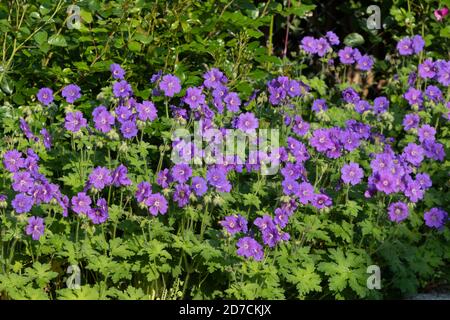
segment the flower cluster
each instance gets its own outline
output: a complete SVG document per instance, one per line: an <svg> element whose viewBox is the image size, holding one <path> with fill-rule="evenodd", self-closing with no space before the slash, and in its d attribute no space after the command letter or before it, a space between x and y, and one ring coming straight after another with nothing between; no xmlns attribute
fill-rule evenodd
<svg viewBox="0 0 450 320"><path fill-rule="evenodd" d="M405 56L416 54L419 54L423 49L425 45L425 41L423 40L422 36L418 35L416 35L411 38L409 37L405 37L400 40L397 45L397 49L400 55Z"/></svg>
<svg viewBox="0 0 450 320"><path fill-rule="evenodd" d="M25 154L16 150L10 150L5 153L3 159L3 163L6 170L12 174L12 189L17 192L14 198L12 199L11 204L16 213L20 214L29 213L35 205L37 206L43 203L49 204L51 203L59 205L62 210L63 217L68 215L69 198L61 193L58 185L50 182L44 175L40 173L39 162L40 158L30 147ZM32 234L34 240L38 240L43 233L44 228L43 219L34 216L32 220L30 217L27 234Z"/></svg>
<svg viewBox="0 0 450 320"><path fill-rule="evenodd" d="M327 36L316 39L310 36L303 37L301 41L301 48L307 53L312 55L316 54L320 57L328 56L326 55L330 53L328 62L333 63L332 57L331 53L333 52L332 46L336 46L340 44L340 41L337 35L330 30L326 35ZM356 63L356 68L362 71L370 71L375 61L368 55L362 55L360 51L356 48L346 46L338 51L338 55L340 62L344 65L351 65Z"/></svg>
<svg viewBox="0 0 450 320"><path fill-rule="evenodd" d="M344 183L348 195L350 188L362 190L366 198L390 196L393 200L387 207L386 216L396 224L408 219L413 204L421 201L433 182L421 165L428 160L443 161L445 154L443 145L436 141L436 129L419 116L418 111L427 106L444 103L444 96L436 83L428 85L423 92L415 87L416 73L411 74L409 87L403 95L413 110L404 116L403 125L405 130L415 135L416 141L409 140L406 145L400 144L401 152L395 152L393 140L379 132L377 125L365 123L365 119L370 116L377 121L389 116L390 100L384 96L375 97L371 103L356 88L343 86L337 93L339 100L356 117L332 126L325 122L312 123L313 116L323 117L329 109L326 99L317 96L307 80L301 81L284 76L279 76L267 82L265 95L273 113L282 126L284 144L273 149L265 146L267 138L258 137L257 131L266 124L259 118L261 110L251 110L248 102L243 104L238 93L229 90L227 77L217 67L204 72L202 84L182 89L182 82L176 75L159 72L152 76L154 99L141 101L134 96L133 88L125 79L125 71L119 64L112 64L110 68L112 79L112 105L96 105L90 116L72 106L65 115L64 126L74 140L85 132L108 139L119 129L125 146L130 145L142 128L158 119L158 102L164 99L167 115L171 112L174 124L201 123L194 130L201 142L193 142L178 138L172 139L171 152L180 160L169 166L163 166L163 153L154 179L138 176L136 186L124 163L112 169L95 162L83 189L70 198L61 193L58 186L49 182L39 171L39 157L29 148L25 155L15 149L5 152L3 165L12 175L12 189L17 193L11 203L16 213L30 213L34 205L52 202L60 206L66 218L69 208L78 216L87 216L93 224L102 224L108 220L108 201L102 195L113 188L132 189L138 206L152 216L165 215L171 209L184 208L198 201L208 202L234 190L233 179L240 174L246 175L261 170L267 163L274 163L282 169L275 179L280 192L273 210L258 212L256 217L249 214L226 214L219 223L230 237L238 237L236 242L238 255L258 261L264 259L264 246L271 248L290 239L289 224L300 207L308 207L314 212L328 212L338 200L334 196ZM370 56L362 54L357 48L345 47L333 54L333 47L340 44L339 38L331 31L321 38L304 37L301 42L302 49L309 54L329 58L338 57L343 67L354 64L358 70L369 71L374 62ZM445 86L450 85L450 65L448 61L428 59L419 65L417 75L424 79L434 80ZM237 131L249 145L249 155L244 159L239 155L224 155L221 146L227 138L234 137ZM337 173L337 185L327 190L317 167L315 174L309 170L318 160L332 164ZM44 127L36 137L26 121L20 118L20 128L29 141L42 141L47 150L52 147L52 136ZM417 54L423 50L424 42L420 36L402 39L397 46L400 55ZM425 225L439 230L448 220L448 214L438 207L424 213ZM26 233L37 240L44 232L44 219L34 216L29 219ZM62 96L72 105L81 97L81 89L74 83L63 88ZM51 88L41 88L36 97L46 107L55 102ZM206 167L198 169L193 165L200 157L206 161ZM369 157L369 162L359 161L355 154ZM298 110L299 105L308 107L306 114ZM255 91L248 100L254 100L259 92Z"/></svg>

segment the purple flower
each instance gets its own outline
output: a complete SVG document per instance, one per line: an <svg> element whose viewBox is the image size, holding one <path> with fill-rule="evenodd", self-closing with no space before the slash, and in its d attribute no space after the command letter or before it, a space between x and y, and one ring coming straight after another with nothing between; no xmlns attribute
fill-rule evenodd
<svg viewBox="0 0 450 320"><path fill-rule="evenodd" d="M435 141L435 136L436 132L435 128L434 128L427 124L426 124L421 127L418 130L419 141L422 143L426 141Z"/></svg>
<svg viewBox="0 0 450 320"><path fill-rule="evenodd" d="M100 131L104 133L106 133L110 131L111 130L111 126L115 124L115 119L113 115L103 106L98 106L100 107L95 108L92 114L93 114L93 120L95 124L95 128Z"/></svg>
<svg viewBox="0 0 450 320"><path fill-rule="evenodd" d="M48 182L44 181L42 184L38 183L34 185L32 189L29 193L33 196L33 199L36 205L40 204L41 202L48 203L53 199L53 195L55 191L54 185L49 184Z"/></svg>
<svg viewBox="0 0 450 320"><path fill-rule="evenodd" d="M244 237L240 239L239 239L237 243L238 251L237 249L237 254L246 258L252 258L257 261L261 261L263 259L264 255L263 247L254 239L250 237Z"/></svg>
<svg viewBox="0 0 450 320"><path fill-rule="evenodd" d="M420 119L419 115L415 114L406 114L404 118L402 123L404 127L405 130L408 130L419 127L418 126L420 121Z"/></svg>
<svg viewBox="0 0 450 320"><path fill-rule="evenodd" d="M257 218L254 221L254 223L259 229L263 234L269 227L274 226L274 223L271 217L267 215L263 215L265 216Z"/></svg>
<svg viewBox="0 0 450 320"><path fill-rule="evenodd" d="M414 86L417 79L417 73L413 71L409 73L407 82L408 84L408 86Z"/></svg>
<svg viewBox="0 0 450 320"><path fill-rule="evenodd" d="M327 38L319 38L315 43L318 56L321 57L325 56L327 53L332 51L330 45L326 39Z"/></svg>
<svg viewBox="0 0 450 320"><path fill-rule="evenodd" d="M225 220L220 221L219 224L223 226L229 234L233 235L239 232L243 232L246 233L248 229L247 225L248 223L246 219L243 216L239 215L231 215L233 216L228 216L223 219Z"/></svg>
<svg viewBox="0 0 450 320"><path fill-rule="evenodd" d="M405 196L407 196L410 201L415 203L422 199L424 195L424 191L419 182L417 181L408 181L406 188L404 191Z"/></svg>
<svg viewBox="0 0 450 320"><path fill-rule="evenodd" d="M136 109L138 113L138 118L143 121L148 121L146 120L154 121L157 117L157 111L153 103L149 101L142 101L144 102L136 104Z"/></svg>
<svg viewBox="0 0 450 320"><path fill-rule="evenodd" d="M372 67L374 62L372 58L371 57L367 55L362 55L357 61L357 68L360 70L365 71L369 71Z"/></svg>
<svg viewBox="0 0 450 320"><path fill-rule="evenodd" d="M136 124L134 121L128 120L130 121L126 121L121 124L120 130L124 138L129 139L131 139L137 135L138 131Z"/></svg>
<svg viewBox="0 0 450 320"><path fill-rule="evenodd" d="M296 164L289 162L287 163L286 163L285 167L281 169L281 173L284 177L286 179L295 180L299 178L300 178L301 172L301 166L298 164Z"/></svg>
<svg viewBox="0 0 450 320"><path fill-rule="evenodd" d="M320 152L324 152L333 147L333 144L329 136L329 134L328 130L322 129L318 129L314 131L313 132L312 136L309 141L309 142L316 150Z"/></svg>
<svg viewBox="0 0 450 320"><path fill-rule="evenodd" d="M436 73L436 68L432 60L432 59L429 58L419 65L418 70L419 72L419 76L425 79L429 78L430 79L435 77Z"/></svg>
<svg viewBox="0 0 450 320"><path fill-rule="evenodd" d="M411 55L414 53L413 42L409 37L406 37L402 39L397 43L397 49L400 55L406 56L407 55Z"/></svg>
<svg viewBox="0 0 450 320"><path fill-rule="evenodd" d="M420 173L416 175L416 181L420 184L421 188L422 188L425 190L431 187L432 185L432 181L429 175L425 173Z"/></svg>
<svg viewBox="0 0 450 320"><path fill-rule="evenodd" d="M189 105L191 109L196 109L201 105L205 103L205 96L202 92L202 88L191 87L186 90L186 94L184 98L183 99L184 102Z"/></svg>
<svg viewBox="0 0 450 320"><path fill-rule="evenodd" d="M192 189L197 196L201 196L205 194L207 191L207 184L205 179L201 177L196 176L192 178L192 184L191 182Z"/></svg>
<svg viewBox="0 0 450 320"><path fill-rule="evenodd" d="M286 97L286 93L283 89L278 87L272 86L269 84L268 90L269 94L269 102L273 105L277 105Z"/></svg>
<svg viewBox="0 0 450 320"><path fill-rule="evenodd" d="M275 211L274 223L282 228L286 227L287 223L288 225L289 216L286 212L286 211L280 208L276 208Z"/></svg>
<svg viewBox="0 0 450 320"><path fill-rule="evenodd" d="M355 107L355 111L356 111L361 114L371 109L371 105L365 100L360 100L356 102Z"/></svg>
<svg viewBox="0 0 450 320"><path fill-rule="evenodd" d="M114 63L110 65L110 72L111 72L114 79L123 80L125 75L125 72L119 64Z"/></svg>
<svg viewBox="0 0 450 320"><path fill-rule="evenodd" d="M438 64L438 66L437 79L439 83L445 86L449 86L450 84L450 61L446 62L442 62Z"/></svg>
<svg viewBox="0 0 450 320"><path fill-rule="evenodd" d="M298 191L296 195L298 196L300 202L305 205L313 201L314 197L314 188L311 184L306 182L301 182L298 188Z"/></svg>
<svg viewBox="0 0 450 320"><path fill-rule="evenodd" d="M359 184L364 176L364 172L363 171L357 163L351 162L351 163L344 165L342 169L341 170L341 178L343 181L345 183L353 185Z"/></svg>
<svg viewBox="0 0 450 320"><path fill-rule="evenodd" d="M287 91L288 95L292 97L296 97L301 95L301 89L300 84L298 81L294 80L290 80L289 83Z"/></svg>
<svg viewBox="0 0 450 320"><path fill-rule="evenodd" d="M312 205L317 208L320 209L331 206L332 204L332 199L328 196L324 194L315 194L313 199L312 201Z"/></svg>
<svg viewBox="0 0 450 320"><path fill-rule="evenodd" d="M306 135L309 130L310 126L308 122L304 121L301 117L301 116L296 115L294 118L294 123L292 127L292 129L297 135L302 136Z"/></svg>
<svg viewBox="0 0 450 320"><path fill-rule="evenodd" d="M324 111L328 109L325 99L315 99L313 103L312 110L317 113L321 111Z"/></svg>
<svg viewBox="0 0 450 320"><path fill-rule="evenodd" d="M360 99L359 95L358 94L352 87L349 87L344 90L343 89L342 96L343 98L346 103L357 103Z"/></svg>
<svg viewBox="0 0 450 320"><path fill-rule="evenodd" d="M344 64L353 64L355 61L354 52L353 48L347 46L343 49L339 50L338 54L340 59L340 62Z"/></svg>
<svg viewBox="0 0 450 320"><path fill-rule="evenodd" d="M445 156L445 153L443 145L434 141L429 140L425 140L422 144L424 148L426 157L439 161L443 161Z"/></svg>
<svg viewBox="0 0 450 320"><path fill-rule="evenodd" d="M309 155L308 150L305 145L301 142L291 137L288 137L287 140L289 150L295 158L296 162L303 162L309 159Z"/></svg>
<svg viewBox="0 0 450 320"><path fill-rule="evenodd" d="M170 174L168 169L164 169L158 173L157 182L162 188L168 188L170 182L172 182L172 178Z"/></svg>
<svg viewBox="0 0 450 320"><path fill-rule="evenodd" d="M258 120L253 113L249 112L245 112L247 113L243 113L238 117L237 124L237 128L246 133L250 133L254 132L255 129L258 128L259 124Z"/></svg>
<svg viewBox="0 0 450 320"><path fill-rule="evenodd" d="M136 200L139 202L144 202L152 193L152 188L150 183L145 181L143 182L142 182L137 185L137 189L135 193Z"/></svg>
<svg viewBox="0 0 450 320"><path fill-rule="evenodd" d="M428 227L432 228L441 229L447 221L448 220L448 216L447 212L439 208L433 208L428 211L424 213L424 217L425 223Z"/></svg>
<svg viewBox="0 0 450 320"><path fill-rule="evenodd" d="M78 99L81 97L81 88L74 84L72 84L65 86L62 90L62 95L66 100L69 103L73 103Z"/></svg>
<svg viewBox="0 0 450 320"><path fill-rule="evenodd" d="M176 94L178 94L181 90L181 83L178 77L177 77L173 75L169 74L163 76L161 81L159 85L160 90L162 90L167 97L172 97Z"/></svg>
<svg viewBox="0 0 450 320"><path fill-rule="evenodd" d="M37 217L33 216L28 219L28 225L26 226L26 230L25 230L27 235L31 235L33 240L39 240L40 238L44 233L45 228L44 223L44 219L40 217Z"/></svg>
<svg viewBox="0 0 450 320"><path fill-rule="evenodd" d="M17 172L20 168L24 168L25 166L25 159L22 158L22 153L21 153L16 150L10 150L5 153L3 159L4 157L3 163L6 169L10 172Z"/></svg>
<svg viewBox="0 0 450 320"><path fill-rule="evenodd" d="M86 127L87 125L87 121L83 116L83 115L80 111L76 111L74 112L70 112L66 114L65 121L65 128L70 131L74 133L78 132L82 127Z"/></svg>
<svg viewBox="0 0 450 320"><path fill-rule="evenodd" d="M389 218L391 221L399 223L407 218L409 214L409 211L408 206L403 202L400 201L390 204L389 209L388 207Z"/></svg>
<svg viewBox="0 0 450 320"><path fill-rule="evenodd" d="M339 37L333 32L332 31L328 31L326 34L326 36L328 40L331 45L339 45L340 43Z"/></svg>
<svg viewBox="0 0 450 320"><path fill-rule="evenodd" d="M122 105L123 106L120 106L115 109L115 113L119 122L122 123L132 119L133 114L132 109L126 106Z"/></svg>
<svg viewBox="0 0 450 320"><path fill-rule="evenodd" d="M20 118L19 121L19 126L22 131L27 138L31 140L34 140L34 135L32 132L30 127L26 121L22 118Z"/></svg>
<svg viewBox="0 0 450 320"><path fill-rule="evenodd" d="M14 209L17 213L26 213L30 211L33 205L33 198L23 193L18 193L20 194L16 194L15 198L12 200L11 204Z"/></svg>
<svg viewBox="0 0 450 320"><path fill-rule="evenodd" d="M30 173L25 171L26 172L15 172L13 176L13 181L12 186L13 190L17 192L21 192L25 193L29 192L32 187L33 187L34 179L32 178Z"/></svg>
<svg viewBox="0 0 450 320"><path fill-rule="evenodd" d="M344 149L350 152L359 147L360 143L360 136L356 133L350 130L343 130L338 133L339 140Z"/></svg>
<svg viewBox="0 0 450 320"><path fill-rule="evenodd" d="M292 179L287 178L282 181L283 193L286 195L290 195L295 194L298 192L299 188L299 183L296 181Z"/></svg>
<svg viewBox="0 0 450 320"><path fill-rule="evenodd" d="M404 95L404 97L412 107L414 105L422 106L423 100L421 91L411 87L408 90Z"/></svg>
<svg viewBox="0 0 450 320"><path fill-rule="evenodd" d="M207 171L206 178L209 184L217 188L223 185L227 182L226 176L226 172L223 167L216 166L212 166L207 169Z"/></svg>
<svg viewBox="0 0 450 320"><path fill-rule="evenodd" d="M226 104L228 110L232 112L238 112L241 104L241 101L237 93L233 92L230 92L225 96L224 101Z"/></svg>
<svg viewBox="0 0 450 320"><path fill-rule="evenodd" d="M109 217L108 212L108 208L106 200L102 198L99 198L96 204L98 206L95 208L91 208L88 213L88 216L94 224L100 224L106 222Z"/></svg>
<svg viewBox="0 0 450 320"><path fill-rule="evenodd" d="M381 172L378 176L378 178L375 184L377 190L381 191L387 194L390 194L394 192L395 185L395 181L394 177L390 174L389 173Z"/></svg>
<svg viewBox="0 0 450 320"><path fill-rule="evenodd" d="M389 101L386 97L382 96L383 97L378 97L374 99L374 104L373 108L375 113L379 114L383 113L387 111L389 107Z"/></svg>
<svg viewBox="0 0 450 320"><path fill-rule="evenodd" d="M177 182L182 183L186 182L192 175L192 170L189 165L182 163L178 164L176 164L172 169L171 174L172 172L172 176Z"/></svg>
<svg viewBox="0 0 450 320"><path fill-rule="evenodd" d="M110 185L112 183L112 179L110 171L105 167L96 167L91 173L89 176L89 180L90 184L94 186L96 189L101 190L106 186Z"/></svg>
<svg viewBox="0 0 450 320"><path fill-rule="evenodd" d="M159 214L163 215L167 212L168 206L167 200L160 193L157 193L149 195L145 203L148 207L149 213L155 216Z"/></svg>
<svg viewBox="0 0 450 320"><path fill-rule="evenodd" d="M425 45L425 42L423 38L419 35L415 35L412 39L412 46L414 50L415 55L416 54L417 54L424 50L423 49Z"/></svg>
<svg viewBox="0 0 450 320"><path fill-rule="evenodd" d="M133 91L130 84L126 81L124 80L120 80L122 81L118 81L113 84L113 92L115 97L120 98L125 98L131 96L133 93Z"/></svg>
<svg viewBox="0 0 450 320"><path fill-rule="evenodd" d="M317 40L312 37L308 36L305 36L301 41L301 48L306 52L310 54L314 54L317 53Z"/></svg>
<svg viewBox="0 0 450 320"><path fill-rule="evenodd" d="M405 159L406 160L415 166L419 166L422 161L423 161L424 157L424 149L419 145L413 143L409 143L404 149L402 155Z"/></svg>
<svg viewBox="0 0 450 320"><path fill-rule="evenodd" d="M443 98L442 91L437 87L433 85L429 85L426 89L425 94L429 100L433 101L434 103L438 103L444 100Z"/></svg>
<svg viewBox="0 0 450 320"><path fill-rule="evenodd" d="M42 88L38 91L37 96L38 99L43 105L48 106L54 100L53 96L53 92L52 89L48 88L44 87L46 88Z"/></svg>
<svg viewBox="0 0 450 320"><path fill-rule="evenodd" d="M128 169L122 164L121 164L113 171L112 176L112 184L117 187L124 186L128 186L132 184L131 180L127 177Z"/></svg>
<svg viewBox="0 0 450 320"><path fill-rule="evenodd" d="M159 70L159 71L153 74L150 80L151 83L155 83L156 82L160 79L161 79L162 74L162 70Z"/></svg>
<svg viewBox="0 0 450 320"><path fill-rule="evenodd" d="M87 214L90 212L91 208L91 204L92 202L90 197L84 192L81 192L77 194L77 196L72 197L71 204L72 202L72 209L75 213L80 214Z"/></svg>
<svg viewBox="0 0 450 320"><path fill-rule="evenodd" d="M271 225L262 233L262 237L264 244L268 245L270 247L274 247L281 239L280 240L280 235L281 235L278 229L275 225Z"/></svg>
<svg viewBox="0 0 450 320"><path fill-rule="evenodd" d="M414 86L416 82L417 78L417 73L413 71L409 73L407 82L408 84L408 86Z"/></svg>
<svg viewBox="0 0 450 320"><path fill-rule="evenodd" d="M42 128L40 132L43 138L44 147L48 150L51 149L52 145L52 138L47 129L43 128Z"/></svg>
<svg viewBox="0 0 450 320"><path fill-rule="evenodd" d="M224 79L224 75L221 71L216 68L213 68L207 72L203 75L204 81L203 83L205 87L211 89L215 89L221 86Z"/></svg>
<svg viewBox="0 0 450 320"><path fill-rule="evenodd" d="M181 183L175 186L175 190L173 195L173 199L177 204L180 208L183 207L189 203L190 191L190 190L189 186L183 183Z"/></svg>

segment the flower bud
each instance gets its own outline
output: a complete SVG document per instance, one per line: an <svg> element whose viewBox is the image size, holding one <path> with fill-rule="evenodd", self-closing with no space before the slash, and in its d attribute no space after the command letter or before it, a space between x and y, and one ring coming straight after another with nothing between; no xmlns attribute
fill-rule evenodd
<svg viewBox="0 0 450 320"><path fill-rule="evenodd" d="M7 206L7 196L3 194L0 194L0 208L6 208Z"/></svg>

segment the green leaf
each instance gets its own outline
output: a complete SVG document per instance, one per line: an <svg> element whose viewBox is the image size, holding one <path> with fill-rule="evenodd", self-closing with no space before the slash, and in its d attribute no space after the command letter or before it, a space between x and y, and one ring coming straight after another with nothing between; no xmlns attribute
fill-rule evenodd
<svg viewBox="0 0 450 320"><path fill-rule="evenodd" d="M441 29L440 32L440 36L443 37L450 38L450 25L446 26L446 27Z"/></svg>
<svg viewBox="0 0 450 320"><path fill-rule="evenodd" d="M24 273L32 279L35 280L39 287L42 288L46 286L50 281L58 276L58 273L50 270L50 264L42 264L38 262L33 263L33 268L26 268Z"/></svg>
<svg viewBox="0 0 450 320"><path fill-rule="evenodd" d="M91 23L93 21L92 14L90 12L83 10L81 10L80 15L83 21L87 23Z"/></svg>
<svg viewBox="0 0 450 320"><path fill-rule="evenodd" d="M67 46L67 43L64 37L65 36L59 35L52 35L48 40L48 44L55 46L58 46L63 47Z"/></svg>
<svg viewBox="0 0 450 320"><path fill-rule="evenodd" d="M294 269L291 275L287 275L287 280L292 283L295 284L299 294L300 299L304 298L307 294L314 291L318 292L322 291L321 283L321 279L319 275L315 272L315 268L313 264L306 264L305 268Z"/></svg>
<svg viewBox="0 0 450 320"><path fill-rule="evenodd" d="M298 7L291 7L291 8L287 10L283 10L282 15L285 16L290 15L292 14L296 16L301 17L305 16L306 13L315 9L316 5L308 5L302 4Z"/></svg>
<svg viewBox="0 0 450 320"><path fill-rule="evenodd" d="M259 211L261 202L260 200L256 195L252 194L244 194L244 205L249 206L255 206Z"/></svg>
<svg viewBox="0 0 450 320"><path fill-rule="evenodd" d="M60 300L99 300L101 297L98 289L93 288L88 285L85 285L80 287L80 289L69 289L67 288L58 290L57 293L57 299Z"/></svg>
<svg viewBox="0 0 450 320"><path fill-rule="evenodd" d="M343 41L345 45L353 47L362 45L365 41L363 36L357 33L351 33L345 37L344 41Z"/></svg>
<svg viewBox="0 0 450 320"><path fill-rule="evenodd" d="M141 49L141 44L139 42L135 41L131 41L128 43L128 47L131 51L135 52L139 52Z"/></svg>
<svg viewBox="0 0 450 320"><path fill-rule="evenodd" d="M35 41L40 45L47 43L48 35L46 31L41 31L37 33L34 36Z"/></svg>

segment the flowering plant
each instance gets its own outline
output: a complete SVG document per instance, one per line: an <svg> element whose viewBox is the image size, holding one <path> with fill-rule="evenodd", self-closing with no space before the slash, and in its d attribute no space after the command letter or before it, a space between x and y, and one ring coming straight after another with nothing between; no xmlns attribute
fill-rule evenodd
<svg viewBox="0 0 450 320"><path fill-rule="evenodd" d="M213 67L205 71L196 83L184 83L178 72L153 74L145 89L128 82L126 68L115 63L110 65L111 78L100 92L90 92L82 83L36 88L35 99L16 108L8 107L2 122L6 135L6 148L2 152L2 187L0 199L2 230L2 269L0 289L12 298L139 298L162 296L172 289L175 296L201 298L230 298L381 297L382 293L367 287L367 267L375 264L392 274L388 289L410 293L419 288L418 277L433 278L435 269L449 262L448 249L449 163L446 151L450 145L448 122L450 118L450 62L428 57L422 35L399 39L394 63L398 73L387 84L383 94L370 95L357 83L348 82L347 71L356 70L367 78L377 61L357 48L342 44L338 36L330 31L322 38L302 37L299 56L322 69L321 74L277 74L263 86L253 83L251 95L242 94L224 72ZM79 291L66 287L60 277L70 265L81 265L82 285ZM406 60L410 67L399 67Z"/></svg>

